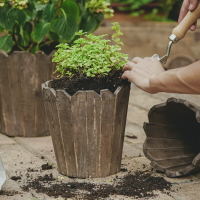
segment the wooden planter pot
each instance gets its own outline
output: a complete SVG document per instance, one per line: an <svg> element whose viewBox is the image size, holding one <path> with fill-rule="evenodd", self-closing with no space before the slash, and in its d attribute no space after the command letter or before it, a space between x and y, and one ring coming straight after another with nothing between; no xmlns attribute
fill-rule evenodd
<svg viewBox="0 0 200 200"><path fill-rule="evenodd" d="M62 174L72 177L86 178L89 177L103 177L114 174L120 171L123 144L129 96L130 88L128 87L123 88L118 86L114 94L106 89L101 91L100 95L91 90L92 91L78 91L75 95L71 96L63 90L59 90L55 91L51 86L51 81L42 85L44 102L55 152L58 166L58 171Z"/></svg>
<svg viewBox="0 0 200 200"><path fill-rule="evenodd" d="M45 111L42 99L41 84L47 80L51 79L53 65L50 61L51 56L48 56L42 52L37 52L35 56L28 52L15 52L8 56L4 51L0 51L0 132L9 136L17 136L30 137L43 136L50 135L48 125L45 117L46 117Z"/></svg>
<svg viewBox="0 0 200 200"><path fill-rule="evenodd" d="M169 98L166 103L156 105L149 111L148 115L149 119L149 123L144 123L144 128L147 138L143 145L144 151L146 157L151 160L151 165L156 169L165 173L169 177L176 177L185 175L200 171L200 110L199 106L193 104L186 100L179 99L173 98Z"/></svg>

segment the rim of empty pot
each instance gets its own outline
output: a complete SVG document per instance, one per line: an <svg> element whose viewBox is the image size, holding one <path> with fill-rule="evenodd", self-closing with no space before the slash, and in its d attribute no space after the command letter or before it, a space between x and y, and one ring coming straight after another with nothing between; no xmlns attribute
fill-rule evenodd
<svg viewBox="0 0 200 200"><path fill-rule="evenodd" d="M195 104L183 99L179 99L173 97L169 98L168 98L166 102L159 104L155 105L149 110L148 115L149 120L151 116L154 111L159 108L167 106L167 104L171 102L178 103L185 105L187 108L191 110L195 113L197 122L200 123L200 106L196 105Z"/></svg>
<svg viewBox="0 0 200 200"><path fill-rule="evenodd" d="M123 87L123 86L118 86L113 94L113 92L112 92L108 89L104 89L100 90L100 94L99 94L93 90L79 90L74 94L72 96L65 91L66 90L60 89L55 90L55 89L51 87L52 80L48 81L46 81L46 82L42 84L42 88L49 88L56 97L56 91L61 91L67 96L70 98L71 98L77 94L77 93L89 91L91 92L92 91L96 93L99 97L102 97L102 92L108 91L114 95L115 97ZM129 86L124 86L126 87L131 87Z"/></svg>

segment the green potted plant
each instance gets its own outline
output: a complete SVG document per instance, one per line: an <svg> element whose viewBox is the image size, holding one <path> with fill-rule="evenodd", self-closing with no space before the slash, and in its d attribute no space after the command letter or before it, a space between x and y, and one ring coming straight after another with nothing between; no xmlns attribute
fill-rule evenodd
<svg viewBox="0 0 200 200"><path fill-rule="evenodd" d="M105 14L112 14L112 9L109 9L109 4L103 0L99 1L95 0L82 1L78 0L0 0L0 51L0 84L0 132L12 136L42 136L49 135L48 125L45 119L45 111L42 101L41 84L51 78L54 70L54 66L51 61L51 53L59 43L66 42L72 46L75 38L75 32L81 29L88 32L92 32L97 29Z"/></svg>
<svg viewBox="0 0 200 200"><path fill-rule="evenodd" d="M118 36L122 34L118 23L114 23L112 29L116 31L112 36L112 40L117 44L113 45L108 43L112 41L102 38L107 35L96 36L92 34L86 34L82 31L79 31L75 34L80 37L75 42L74 47L67 44L59 44L58 49L53 56L53 61L57 62L56 71L61 77L52 81L48 81L42 85L44 103L56 156L59 173L69 176L85 178L88 177L102 177L114 174L120 171L121 160L125 127L130 88L130 83L126 80L121 80L122 68L127 61L127 55L120 52L122 43Z"/></svg>

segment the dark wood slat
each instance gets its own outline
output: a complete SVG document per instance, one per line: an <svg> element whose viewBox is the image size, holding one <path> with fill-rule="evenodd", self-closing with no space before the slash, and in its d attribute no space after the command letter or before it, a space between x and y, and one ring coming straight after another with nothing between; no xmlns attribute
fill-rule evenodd
<svg viewBox="0 0 200 200"><path fill-rule="evenodd" d="M102 112L101 121L101 127L100 146L100 154L101 152L100 159L100 166L101 172L100 170L101 177L102 177L110 175L111 158L112 154L112 142L114 135L113 129L113 125L115 109L115 96L113 93L106 89L107 90L101 90L102 102L102 106L101 104L102 109L101 114Z"/></svg>
<svg viewBox="0 0 200 200"><path fill-rule="evenodd" d="M146 140L145 147L145 149L164 149L162 150L169 149L179 149L181 148L186 149L188 148L193 149L197 149L196 144L195 146L196 141L190 140L192 141L187 141L180 139L173 139L157 138L152 138L148 137Z"/></svg>
<svg viewBox="0 0 200 200"><path fill-rule="evenodd" d="M172 159L155 161L153 162L157 164L156 165L163 169L167 169L169 168L176 167L184 165L191 164L194 157L193 156L191 157L180 158Z"/></svg>
<svg viewBox="0 0 200 200"><path fill-rule="evenodd" d="M5 126L1 127L1 132L6 134L9 135L13 135L14 133L13 125L14 117L12 106L11 106L12 104L10 96L11 96L11 93L9 85L9 77L7 63L8 56L4 51L0 51L0 79L1 95L1 99L3 111L4 122Z"/></svg>
<svg viewBox="0 0 200 200"><path fill-rule="evenodd" d="M197 172L199 172L200 170L200 166L197 166L191 165L187 167L183 170L183 174L186 175L191 174Z"/></svg>
<svg viewBox="0 0 200 200"><path fill-rule="evenodd" d="M200 166L200 153L198 153L194 159L192 163L194 166Z"/></svg>
<svg viewBox="0 0 200 200"><path fill-rule="evenodd" d="M42 97L41 84L49 80L49 59L47 55L42 52L37 52L35 56L36 58L36 63L34 71L35 78L34 82L35 80L35 104L34 127L34 135L35 137L39 136L43 136L48 135L50 134L47 121L44 107L44 102L43 104Z"/></svg>
<svg viewBox="0 0 200 200"><path fill-rule="evenodd" d="M67 175L72 177L76 177L77 176L76 165L77 165L75 157L74 146L74 139L72 130L71 115L71 96L67 94L64 90L60 90L56 91L56 97L57 95L56 101L58 113L59 120L60 126L61 135L64 148L65 160L61 161L66 163L67 171Z"/></svg>
<svg viewBox="0 0 200 200"><path fill-rule="evenodd" d="M165 126L160 125L156 124L152 124L144 123L144 125L143 127L148 138L149 137L160 138L177 139L191 138L191 135L199 134L197 130L193 130L192 127L187 129L181 126L182 127Z"/></svg>
<svg viewBox="0 0 200 200"><path fill-rule="evenodd" d="M72 129L74 134L75 152L76 159L77 163L77 177L84 178L84 177L88 177L88 167L87 162L88 158L87 153L87 140L88 140L86 123L87 119L86 113L86 101L87 97L85 92L81 91L79 91L74 95L72 96L71 100L72 110L71 108L72 117L71 115L72 123Z"/></svg>
<svg viewBox="0 0 200 200"><path fill-rule="evenodd" d="M110 174L114 174L120 171L121 163L122 152L123 148L124 138L125 128L127 113L129 97L130 89L129 87L124 88L119 87L115 92L115 96L116 96L115 100L115 104L114 123L113 129L114 135L112 139L113 140L112 145L112 154L111 163Z"/></svg>
<svg viewBox="0 0 200 200"><path fill-rule="evenodd" d="M13 129L14 127L15 132L13 132L12 136L25 136L24 129L23 113L22 98L22 89L23 85L21 85L21 63L23 62L22 59L22 53L18 52L14 52L9 56L8 63L9 78L10 88L10 98L12 102L11 107L12 105L13 111L13 115L14 119L12 123Z"/></svg>
<svg viewBox="0 0 200 200"><path fill-rule="evenodd" d="M31 53L27 52L16 52L21 60L21 62L17 64L21 65L21 81L22 97L22 101L21 101L23 113L23 127L24 133L23 131L24 136L29 137L33 136L34 134L34 127L35 123L34 122L35 106L34 98L35 96L34 92L35 94L34 88L35 90L34 83L34 78L35 80L34 73L34 69L36 64L36 60L34 56Z"/></svg>
<svg viewBox="0 0 200 200"><path fill-rule="evenodd" d="M60 132L60 127L57 110L56 103L56 95L54 90L47 88L44 84L42 85L43 89L43 98L45 106L47 116L49 125L50 132L52 137L52 140L55 152L57 162L58 170L61 174L67 174L67 171L65 162L64 149Z"/></svg>
<svg viewBox="0 0 200 200"><path fill-rule="evenodd" d="M152 160L169 159L174 158L172 159L179 158L181 155L182 157L185 156L185 157L192 156L194 157L198 154L192 149L167 149L163 151L164 150L160 150L154 149L156 150L148 150L147 148L145 155L146 156L150 159Z"/></svg>
<svg viewBox="0 0 200 200"><path fill-rule="evenodd" d="M100 176L99 171L100 171L99 167L100 157L99 158L100 153L99 150L101 129L100 131L100 124L101 116L100 118L101 112L101 98L98 94L93 91L86 91L87 95L87 120L86 124L87 128L87 132L88 140L87 146L88 162L88 172L89 176L94 177L98 177Z"/></svg>

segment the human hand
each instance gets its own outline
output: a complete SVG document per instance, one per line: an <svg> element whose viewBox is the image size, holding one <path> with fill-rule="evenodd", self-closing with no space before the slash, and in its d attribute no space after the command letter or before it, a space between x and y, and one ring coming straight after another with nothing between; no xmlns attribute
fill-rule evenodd
<svg viewBox="0 0 200 200"><path fill-rule="evenodd" d="M180 11L178 22L180 23L186 15L188 11L192 11L196 9L199 3L199 0L184 0ZM194 31L196 28L196 24L197 23L193 24L190 28L191 31Z"/></svg>
<svg viewBox="0 0 200 200"><path fill-rule="evenodd" d="M148 57L144 58L144 59L137 57L136 57L131 61L133 62L129 62L124 66L123 71L122 79L126 79L127 78L138 87L143 90L149 93L153 94L159 92L150 84L150 80L159 74L165 71L162 66L160 62L156 58Z"/></svg>

